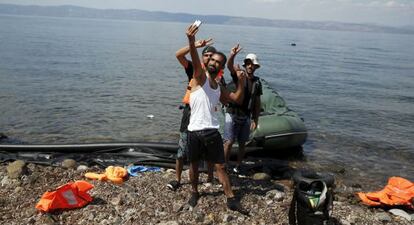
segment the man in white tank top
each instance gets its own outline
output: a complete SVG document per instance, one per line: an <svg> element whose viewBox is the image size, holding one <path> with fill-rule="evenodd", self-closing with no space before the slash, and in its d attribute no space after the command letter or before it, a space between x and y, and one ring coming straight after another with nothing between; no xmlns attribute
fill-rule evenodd
<svg viewBox="0 0 414 225"><path fill-rule="evenodd" d="M190 179L192 186L192 192L188 203L193 207L196 205L199 198L198 187L198 164L201 159L214 163L219 180L223 185L224 192L227 198L227 206L232 210L236 210L243 213L239 202L235 197L231 187L230 181L225 169L223 143L220 133L218 132L219 124L217 116L220 110L220 102L224 103L233 102L241 104L243 97L243 86L244 82L239 82L237 88L236 92L233 93L228 91L217 83L215 79L219 71L224 68L226 61L226 57L222 52L217 52L212 55L207 65L206 71L201 68L200 60L195 45L195 35L198 31L198 26L191 25L187 29L186 34L189 40L190 52L194 69L193 78L195 82L191 82L190 106L191 110L190 121L188 127L188 156L190 163ZM245 76L243 70L238 70L237 75L241 81L245 81Z"/></svg>

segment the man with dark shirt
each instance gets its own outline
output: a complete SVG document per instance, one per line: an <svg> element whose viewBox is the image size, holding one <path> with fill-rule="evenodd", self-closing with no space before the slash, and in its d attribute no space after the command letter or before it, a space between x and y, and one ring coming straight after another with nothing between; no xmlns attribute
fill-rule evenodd
<svg viewBox="0 0 414 225"><path fill-rule="evenodd" d="M237 173L239 172L240 166L245 154L245 145L249 138L250 132L251 131L256 129L261 106L260 97L262 94L262 86L259 78L254 75L255 72L260 66L257 56L251 53L245 57L243 66L247 75L247 78L244 84L244 96L242 104L235 104L233 103L229 104L225 117L226 123L224 137L225 142L224 147L226 162L228 162L232 146L237 139L239 147L237 157L237 164L233 171ZM234 65L234 59L241 49L238 43L231 51L227 65L233 80L235 84L239 83Z"/></svg>

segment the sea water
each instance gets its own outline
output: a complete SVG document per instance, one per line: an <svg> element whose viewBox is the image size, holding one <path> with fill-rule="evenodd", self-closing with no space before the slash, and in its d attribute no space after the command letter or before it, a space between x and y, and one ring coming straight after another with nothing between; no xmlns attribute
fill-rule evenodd
<svg viewBox="0 0 414 225"><path fill-rule="evenodd" d="M186 75L175 57L175 51L188 43L185 34L187 24L181 23L37 17L11 16L0 16L0 131L16 141L33 144L46 143L53 144L103 142L158 141L177 142L181 112L178 107L186 86ZM261 66L256 73L268 82L304 120L309 132L308 139L304 146L304 164L322 171L343 171L344 176L354 180L382 184L391 176L402 176L414 181L414 79L414 51L413 36L399 34L289 29L243 26L211 25L206 20L196 38L213 38L215 47L227 54L234 45L239 43L243 49L236 59L236 63L242 64L243 57L249 52L258 54ZM230 79L227 70L224 77Z"/></svg>

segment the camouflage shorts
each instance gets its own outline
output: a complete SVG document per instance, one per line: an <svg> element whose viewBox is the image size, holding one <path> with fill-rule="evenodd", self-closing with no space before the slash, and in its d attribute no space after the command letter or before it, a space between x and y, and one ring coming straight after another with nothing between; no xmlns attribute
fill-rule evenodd
<svg viewBox="0 0 414 225"><path fill-rule="evenodd" d="M187 131L180 133L180 138L178 143L179 147L178 146L177 154L176 158L179 159L186 159L188 151L187 142Z"/></svg>

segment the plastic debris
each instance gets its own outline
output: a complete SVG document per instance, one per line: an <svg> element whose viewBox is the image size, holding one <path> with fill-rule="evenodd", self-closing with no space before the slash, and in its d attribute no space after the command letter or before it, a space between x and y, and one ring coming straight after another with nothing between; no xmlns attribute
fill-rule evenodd
<svg viewBox="0 0 414 225"><path fill-rule="evenodd" d="M127 169L130 176L137 176L140 174L138 173L147 172L159 172L161 171L159 167L154 167L138 166L131 166Z"/></svg>

